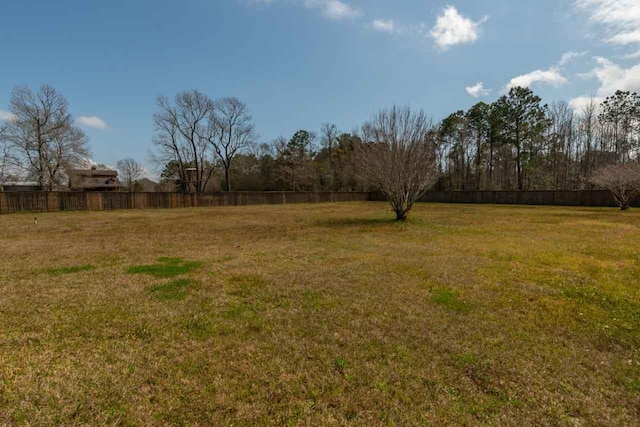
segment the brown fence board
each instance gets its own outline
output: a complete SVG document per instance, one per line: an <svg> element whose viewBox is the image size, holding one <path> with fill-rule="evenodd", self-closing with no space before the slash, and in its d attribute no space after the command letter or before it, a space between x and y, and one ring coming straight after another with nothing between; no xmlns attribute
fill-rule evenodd
<svg viewBox="0 0 640 427"><path fill-rule="evenodd" d="M603 190L562 190L558 191L550 190L540 191L438 191L428 192L418 201L432 203L489 204L545 205L566 206L602 207L617 207L615 200L609 191ZM380 192L371 193L370 200L377 201L386 200ZM640 208L640 195L632 202L631 206Z"/></svg>
<svg viewBox="0 0 640 427"><path fill-rule="evenodd" d="M131 209L156 209L274 204L319 203L362 201L381 201L385 200L381 193L357 192L229 192L197 195L180 193L131 193L97 192L78 193L70 192L0 192L0 213L31 212L80 211L86 210L91 211ZM444 203L542 205L606 207L617 206L610 192L602 190L578 190L576 191L439 191L426 193L420 200L421 202ZM631 204L635 207L640 207L640 196Z"/></svg>
<svg viewBox="0 0 640 427"><path fill-rule="evenodd" d="M370 193L366 192L324 193L302 192L240 192L205 194L200 195L179 193L142 193L88 192L84 193L64 192L0 192L0 213L31 212L80 211L86 210L91 211L133 209L157 209L226 206L270 204L299 203L314 203L348 201L368 201Z"/></svg>
<svg viewBox="0 0 640 427"><path fill-rule="evenodd" d="M459 191L427 192L419 201L424 202L451 203L482 204L504 204L537 205L573 206L596 207L613 207L617 206L613 197L609 191L603 190L577 190L573 191ZM634 200L631 206L640 207L640 197Z"/></svg>

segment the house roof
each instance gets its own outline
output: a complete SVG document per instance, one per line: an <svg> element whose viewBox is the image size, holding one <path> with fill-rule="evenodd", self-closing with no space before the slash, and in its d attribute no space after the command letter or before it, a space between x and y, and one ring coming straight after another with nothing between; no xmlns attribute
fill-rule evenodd
<svg viewBox="0 0 640 427"><path fill-rule="evenodd" d="M69 175L74 175L78 177L117 177L118 174L117 171L111 170L103 170L91 169L87 170L79 169L73 169L69 171Z"/></svg>
<svg viewBox="0 0 640 427"><path fill-rule="evenodd" d="M91 169L87 170L75 169L69 171L69 185L70 189L106 189L121 188L122 186L117 177L117 172L112 170L103 170Z"/></svg>

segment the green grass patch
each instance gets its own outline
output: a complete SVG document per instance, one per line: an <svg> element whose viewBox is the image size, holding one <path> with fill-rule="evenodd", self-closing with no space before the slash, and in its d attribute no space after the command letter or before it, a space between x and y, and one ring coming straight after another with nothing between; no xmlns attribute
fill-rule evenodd
<svg viewBox="0 0 640 427"><path fill-rule="evenodd" d="M259 274L250 274L248 275L236 275L231 277L228 281L233 287L233 290L229 294L245 298L255 296L258 291L268 285L267 283Z"/></svg>
<svg viewBox="0 0 640 427"><path fill-rule="evenodd" d="M187 274L201 267L204 263L193 261L188 261L178 258L159 258L157 264L151 265L143 265L130 267L127 271L130 274L139 274L150 275L157 278L171 278Z"/></svg>
<svg viewBox="0 0 640 427"><path fill-rule="evenodd" d="M223 317L227 319L232 319L239 318L247 314L251 315L255 314L255 310L250 304L244 303L238 303L236 304L231 304L223 313Z"/></svg>
<svg viewBox="0 0 640 427"><path fill-rule="evenodd" d="M85 265L73 266L51 269L47 269L46 272L51 275L60 275L71 274L81 272L94 270L96 267L90 264Z"/></svg>
<svg viewBox="0 0 640 427"><path fill-rule="evenodd" d="M192 280L188 279L178 279L165 284L157 285L151 287L150 291L155 298L162 300L181 300L186 298L187 294L186 287L192 283Z"/></svg>
<svg viewBox="0 0 640 427"><path fill-rule="evenodd" d="M575 286L563 290L564 296L584 304L597 307L605 314L607 321L605 329L606 334L620 343L636 347L635 346L640 344L640 338L637 333L640 328L640 303L635 302L628 299L613 295L598 287L592 286Z"/></svg>
<svg viewBox="0 0 640 427"><path fill-rule="evenodd" d="M218 328L209 320L196 317L197 318L192 318L185 321L182 324L183 329L192 337L198 340L203 340L207 338L215 335L218 333L224 335L226 328Z"/></svg>
<svg viewBox="0 0 640 427"><path fill-rule="evenodd" d="M436 304L440 305L448 310L463 313L469 312L471 308L470 304L465 302L460 299L458 292L447 288L439 288L433 290L431 301Z"/></svg>
<svg viewBox="0 0 640 427"><path fill-rule="evenodd" d="M339 358L334 359L334 369L341 374L344 375L346 369L347 369L349 365L348 360L342 357L337 357Z"/></svg>

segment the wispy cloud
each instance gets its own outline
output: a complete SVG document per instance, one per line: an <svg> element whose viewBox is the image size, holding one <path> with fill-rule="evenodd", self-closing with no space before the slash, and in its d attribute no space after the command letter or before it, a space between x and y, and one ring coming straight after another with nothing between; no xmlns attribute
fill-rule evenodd
<svg viewBox="0 0 640 427"><path fill-rule="evenodd" d="M305 6L311 8L317 8L327 17L335 20L352 19L357 17L360 15L360 11L359 11L347 3L339 0L305 0Z"/></svg>
<svg viewBox="0 0 640 427"><path fill-rule="evenodd" d="M435 41L437 46L444 50L457 45L475 42L479 38L480 26L488 20L488 16L486 16L479 21L474 21L461 15L454 6L447 6L442 13L437 19L435 25L432 29L430 35Z"/></svg>
<svg viewBox="0 0 640 427"><path fill-rule="evenodd" d="M287 3L294 4L299 4L308 9L320 11L326 17L333 20L343 20L356 18L360 16L361 12L345 1L341 0L288 0ZM277 2L274 0L245 0L247 3L262 6L269 6ZM280 2L286 2L284 1L277 0Z"/></svg>
<svg viewBox="0 0 640 427"><path fill-rule="evenodd" d="M491 90L484 88L484 86L483 82L480 82L476 84L475 85L466 87L465 89L468 94L473 97L477 98L490 95Z"/></svg>
<svg viewBox="0 0 640 427"><path fill-rule="evenodd" d="M609 38L609 42L615 44L621 45L636 44L640 44L640 30L628 32L621 33Z"/></svg>
<svg viewBox="0 0 640 427"><path fill-rule="evenodd" d="M591 21L601 25L605 31L605 39L608 43L622 45L640 43L640 6L640 1L636 0L575 0L575 6L580 10L588 14Z"/></svg>
<svg viewBox="0 0 640 427"><path fill-rule="evenodd" d="M635 59L640 58L640 50L638 50L638 51L627 54L623 57L626 59Z"/></svg>
<svg viewBox="0 0 640 427"><path fill-rule="evenodd" d="M566 65L572 61L578 58L585 56L587 53L587 51L579 52L570 51L563 54L558 64L561 67Z"/></svg>
<svg viewBox="0 0 640 427"><path fill-rule="evenodd" d="M373 28L377 31L383 32L392 33L395 31L395 25L393 20L374 20L371 24L372 28Z"/></svg>
<svg viewBox="0 0 640 427"><path fill-rule="evenodd" d="M102 119L96 116L81 116L76 119L76 123L82 126L90 128L99 129L103 130L108 129L107 123Z"/></svg>

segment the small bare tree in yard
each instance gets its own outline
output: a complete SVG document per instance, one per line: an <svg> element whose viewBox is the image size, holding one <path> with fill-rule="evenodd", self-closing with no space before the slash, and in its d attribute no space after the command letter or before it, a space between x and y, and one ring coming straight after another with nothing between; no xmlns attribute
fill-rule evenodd
<svg viewBox="0 0 640 427"><path fill-rule="evenodd" d="M631 202L636 194L640 191L640 163L634 162L620 164L615 164L603 167L592 176L591 182L596 185L607 189L612 193L615 200L622 210L629 210Z"/></svg>
<svg viewBox="0 0 640 427"><path fill-rule="evenodd" d="M141 178L144 173L144 167L140 164L133 158L126 158L119 160L116 164L116 168L129 191L134 191L137 180Z"/></svg>
<svg viewBox="0 0 640 427"><path fill-rule="evenodd" d="M363 137L365 144L358 144L356 162L359 175L373 186L380 189L386 197L396 214L396 220L404 221L415 202L435 183L437 176L435 161L435 127L422 110L416 113L412 112L410 107L395 107L383 110L375 114L372 119L363 126Z"/></svg>

